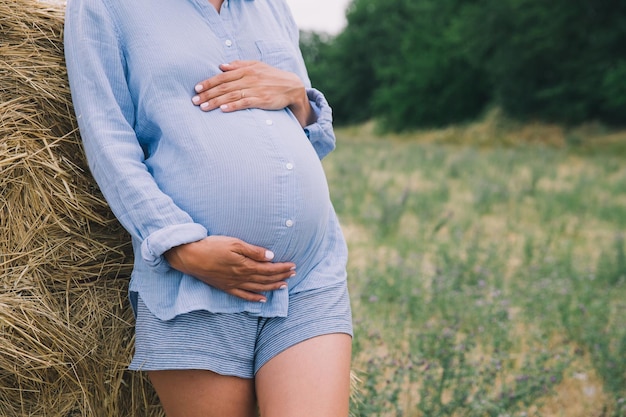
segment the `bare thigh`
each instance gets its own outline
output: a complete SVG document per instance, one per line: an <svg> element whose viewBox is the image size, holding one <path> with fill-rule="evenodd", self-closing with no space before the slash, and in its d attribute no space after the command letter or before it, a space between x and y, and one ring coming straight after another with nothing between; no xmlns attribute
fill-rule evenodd
<svg viewBox="0 0 626 417"><path fill-rule="evenodd" d="M170 370L166 371L151 371L147 373L159 397L161 403L168 417L256 417L256 410L254 380L230 376L223 376L210 371L198 370Z"/></svg>
<svg viewBox="0 0 626 417"><path fill-rule="evenodd" d="M256 390L261 417L347 417L349 413L351 346L352 339L348 334L334 333L309 339L295 345L282 352L262 366L256 375Z"/></svg>

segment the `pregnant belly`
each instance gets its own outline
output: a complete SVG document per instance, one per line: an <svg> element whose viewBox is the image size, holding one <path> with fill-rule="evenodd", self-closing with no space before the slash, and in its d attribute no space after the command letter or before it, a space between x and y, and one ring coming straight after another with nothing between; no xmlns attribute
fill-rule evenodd
<svg viewBox="0 0 626 417"><path fill-rule="evenodd" d="M329 191L321 164L314 152L307 152L303 155L280 156L273 153L251 152L241 152L232 158L221 158L217 160L199 159L202 163L187 163L177 169L177 175L184 180L171 183L165 179L161 188L184 210L197 222L204 225L210 234L237 237L247 242L273 250L277 260L297 261L306 256L306 251L321 240L328 224L330 207Z"/></svg>

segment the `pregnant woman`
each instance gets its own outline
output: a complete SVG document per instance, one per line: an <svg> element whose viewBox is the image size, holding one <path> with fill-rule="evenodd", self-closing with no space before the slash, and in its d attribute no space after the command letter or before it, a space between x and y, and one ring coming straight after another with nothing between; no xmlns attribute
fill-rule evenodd
<svg viewBox="0 0 626 417"><path fill-rule="evenodd" d="M136 318L135 354L129 369L147 372L169 417L190 416L251 417L259 414L264 417L344 417L348 415L352 322L346 282L347 249L331 200L320 160L335 147L331 111L323 95L311 87L298 45L298 31L285 0L68 0L66 13L65 52L74 106L90 169L116 217L131 235L135 257L129 296Z"/></svg>

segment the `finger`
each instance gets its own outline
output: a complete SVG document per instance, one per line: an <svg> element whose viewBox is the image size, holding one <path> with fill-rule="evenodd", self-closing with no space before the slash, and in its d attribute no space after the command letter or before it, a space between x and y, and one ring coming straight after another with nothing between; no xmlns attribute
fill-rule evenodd
<svg viewBox="0 0 626 417"><path fill-rule="evenodd" d="M267 264L260 264L257 266L257 270L252 279L257 282L268 283L277 282L281 280L286 280L295 276L296 274L296 266L292 263L281 263L279 264L273 263Z"/></svg>
<svg viewBox="0 0 626 417"><path fill-rule="evenodd" d="M266 248L251 244L244 241L238 240L233 243L232 251L245 257L259 262L269 262L274 259L275 255L272 251Z"/></svg>
<svg viewBox="0 0 626 417"><path fill-rule="evenodd" d="M236 60L229 63L222 64L218 67L223 71L226 72L258 64L261 61L249 60Z"/></svg>
<svg viewBox="0 0 626 417"><path fill-rule="evenodd" d="M249 281L266 284L272 283L291 278L296 275L296 266L293 262L276 263L265 261L256 261L241 255L243 257L237 264L232 266L232 271L236 276L245 277Z"/></svg>
<svg viewBox="0 0 626 417"><path fill-rule="evenodd" d="M204 104L209 103L211 108L217 108L221 104L240 98L241 91L243 87L240 84L239 80L234 80L232 81L226 81L209 88L200 93L197 94L192 97L192 102L196 105L203 107Z"/></svg>
<svg viewBox="0 0 626 417"><path fill-rule="evenodd" d="M222 256L223 259L229 258L228 262L233 267L240 268L239 274L244 276L257 275L269 276L276 275L280 275L280 280L288 277L294 273L296 265L292 262L272 262L276 256L270 249L249 243L243 240L237 238L213 236L206 239L208 240L220 240L220 245L234 256Z"/></svg>
<svg viewBox="0 0 626 417"><path fill-rule="evenodd" d="M292 278L296 273L296 264L292 262L271 262L275 255L270 251L259 247L252 246L249 252L236 252L241 258L234 268L238 276L247 276L249 280L262 283L271 283Z"/></svg>
<svg viewBox="0 0 626 417"><path fill-rule="evenodd" d="M241 89L232 91L202 102L202 96L195 96L199 99L194 98L194 104L198 102L200 103L200 109L204 111L210 111L219 107L223 112L230 112L252 107L252 102L251 98L246 96L246 90Z"/></svg>
<svg viewBox="0 0 626 417"><path fill-rule="evenodd" d="M295 265L284 271L278 272L260 269L252 274L240 274L240 276L246 277L245 282L250 283L254 285L258 284L263 285L271 285L273 289L280 288L280 284L285 284L287 280L296 276L296 269ZM285 264L285 266L280 266L282 269L286 268L290 264ZM260 268L262 265L258 264ZM273 266L275 264L269 264Z"/></svg>
<svg viewBox="0 0 626 417"><path fill-rule="evenodd" d="M224 84L232 82L241 79L244 75L240 72L236 72L232 71L236 68L232 68L234 69L229 71L224 71L218 74L207 79L199 82L194 86L194 91L198 94L204 93L204 92L215 89Z"/></svg>
<svg viewBox="0 0 626 417"><path fill-rule="evenodd" d="M279 263L254 261L253 259L245 258L241 265L240 275L249 277L256 282L269 283L292 278L296 273L296 265L292 262L283 262Z"/></svg>
<svg viewBox="0 0 626 417"><path fill-rule="evenodd" d="M267 301L267 299L264 295L239 289L234 289L227 291L230 294L239 298L243 299L247 301L255 302L259 302L263 303Z"/></svg>
<svg viewBox="0 0 626 417"><path fill-rule="evenodd" d="M269 284L260 284L251 282L247 282L238 286L237 289L259 294L264 292L273 291L284 290L288 288L288 285L286 281L280 281L275 283Z"/></svg>

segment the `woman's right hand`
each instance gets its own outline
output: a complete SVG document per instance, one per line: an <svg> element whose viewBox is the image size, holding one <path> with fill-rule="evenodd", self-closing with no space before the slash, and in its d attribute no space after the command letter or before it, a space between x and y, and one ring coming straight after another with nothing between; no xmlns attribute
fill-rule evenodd
<svg viewBox="0 0 626 417"><path fill-rule="evenodd" d="M174 247L163 254L172 267L205 283L228 293L248 301L265 302L267 298L259 293L286 288L287 284L287 279L295 275L295 264L290 262L276 263L271 262L274 256L272 252L261 247L249 244L239 239L225 236L210 236L202 240Z"/></svg>

